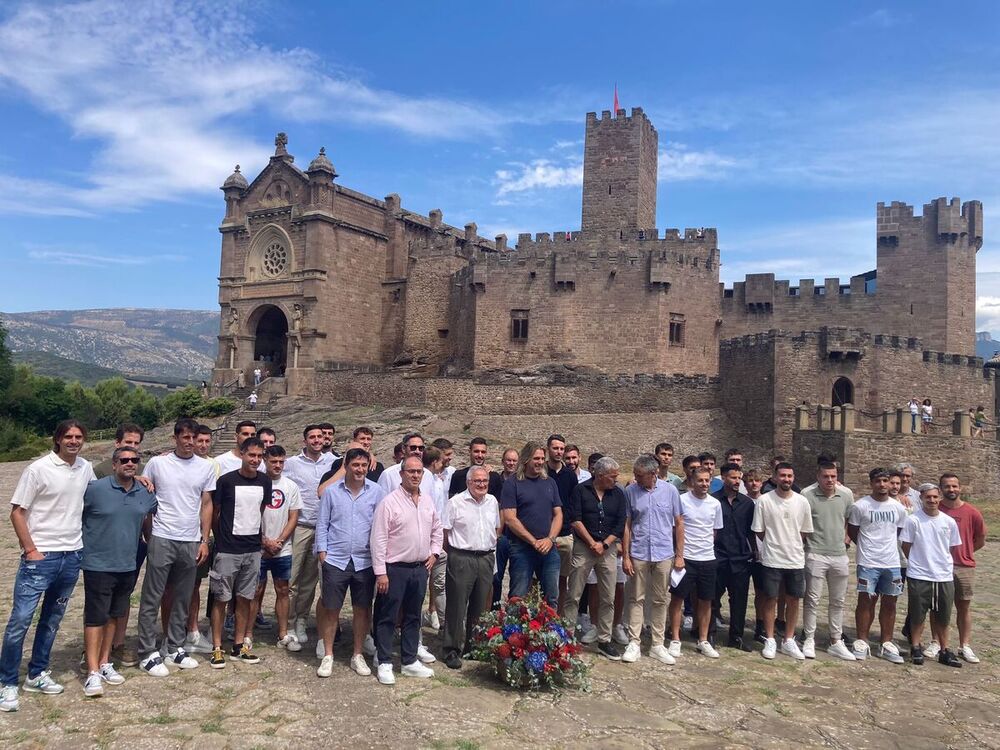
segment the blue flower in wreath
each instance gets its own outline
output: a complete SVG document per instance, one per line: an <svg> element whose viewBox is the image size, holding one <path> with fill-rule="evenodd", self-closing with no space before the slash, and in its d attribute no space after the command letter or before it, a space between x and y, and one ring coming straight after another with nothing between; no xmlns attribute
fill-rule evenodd
<svg viewBox="0 0 1000 750"><path fill-rule="evenodd" d="M528 654L525 661L528 667L535 672L540 673L543 671L548 660L544 652L536 651Z"/></svg>
<svg viewBox="0 0 1000 750"><path fill-rule="evenodd" d="M567 632L563 626L558 623L553 622L549 624L549 629L559 635L562 640L568 640L568 636Z"/></svg>
<svg viewBox="0 0 1000 750"><path fill-rule="evenodd" d="M509 638L512 634L517 633L523 631L520 625L510 624L503 627L503 635L504 639Z"/></svg>

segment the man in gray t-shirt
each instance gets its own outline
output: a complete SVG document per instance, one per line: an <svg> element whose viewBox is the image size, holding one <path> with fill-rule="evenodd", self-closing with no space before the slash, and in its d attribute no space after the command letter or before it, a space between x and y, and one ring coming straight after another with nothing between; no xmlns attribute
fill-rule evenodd
<svg viewBox="0 0 1000 750"><path fill-rule="evenodd" d="M802 492L810 506L814 530L806 541L806 588L803 610L804 637L802 651L807 659L815 658L815 636L818 607L825 583L828 589L828 619L830 634L828 653L844 660L853 661L855 657L842 638L844 606L849 579L848 558L846 552L846 523L851 505L851 500L839 484L836 463L824 462L818 465L817 483Z"/></svg>

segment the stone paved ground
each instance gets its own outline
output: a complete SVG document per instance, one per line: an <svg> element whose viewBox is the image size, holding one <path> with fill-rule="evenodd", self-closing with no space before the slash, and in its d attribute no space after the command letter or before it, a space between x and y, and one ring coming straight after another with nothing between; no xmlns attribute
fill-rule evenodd
<svg viewBox="0 0 1000 750"><path fill-rule="evenodd" d="M357 676L347 668L347 653L338 648L335 675L325 681L315 677L311 647L296 656L263 644L261 665L230 665L218 672L203 666L159 680L126 669L127 682L99 699L85 699L76 665L82 646L82 586L77 589L55 647L52 673L68 687L62 696L23 695L20 712L0 715L0 748L50 748L313 747L514 748L523 746L630 748L806 747L877 748L1000 747L1000 646L1000 578L981 574L975 609L976 645L984 663L952 671L934 663L920 667L891 665L878 660L848 665L821 655L815 662L795 663L784 657L766 663L758 655L723 650L722 659L711 663L693 652L688 643L678 666L669 668L645 658L635 665L613 664L593 656L593 691L523 695L496 685L484 666L471 664L457 674L437 664L435 679L420 681L400 677L394 689ZM0 521L0 568L9 571L0 587L0 622L6 622L18 549L8 522ZM8 498L23 464L0 464L0 497ZM992 543L980 555L986 571L1000 562L1000 548ZM433 651L438 639L425 630L426 641Z"/></svg>

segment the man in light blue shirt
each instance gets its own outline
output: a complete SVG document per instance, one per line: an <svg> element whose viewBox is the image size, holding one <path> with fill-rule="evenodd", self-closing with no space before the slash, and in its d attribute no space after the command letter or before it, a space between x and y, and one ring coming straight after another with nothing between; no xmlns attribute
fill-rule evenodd
<svg viewBox="0 0 1000 750"><path fill-rule="evenodd" d="M364 639L370 628L375 582L370 545L370 538L375 509L386 494L377 484L366 478L371 456L363 449L351 448L344 458L345 476L326 489L319 503L315 549L320 559L322 571L322 603L326 613L321 634L325 653L317 672L319 677L328 677L332 674L334 637L346 593L350 588L353 614L353 654L350 667L361 676L370 676L371 672L362 653Z"/></svg>
<svg viewBox="0 0 1000 750"><path fill-rule="evenodd" d="M652 641L650 656L666 664L675 664L675 659L668 652L664 644L669 578L675 563L673 537L676 526L679 539L683 537L683 520L678 491L672 484L657 477L661 465L656 456L644 454L635 461L633 471L636 481L626 489L629 511L623 541L623 570L630 577L626 586L626 602L628 617L629 643L622 658L626 662L634 662L640 658L639 644L647 592L650 598L650 610Z"/></svg>

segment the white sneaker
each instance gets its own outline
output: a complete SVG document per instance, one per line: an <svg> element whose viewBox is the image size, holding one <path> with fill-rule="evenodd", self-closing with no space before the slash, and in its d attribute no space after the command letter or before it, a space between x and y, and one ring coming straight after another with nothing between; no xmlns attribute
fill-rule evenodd
<svg viewBox="0 0 1000 750"><path fill-rule="evenodd" d="M718 658L721 656L708 640L703 641L699 641L696 646L696 650L706 656L713 658Z"/></svg>
<svg viewBox="0 0 1000 750"><path fill-rule="evenodd" d="M806 658L794 638L785 638L781 645L781 652L786 655L798 660L803 660Z"/></svg>
<svg viewBox="0 0 1000 750"><path fill-rule="evenodd" d="M840 639L835 642L831 643L827 649L827 653L843 660L850 661L855 661L856 657L846 645L843 639Z"/></svg>
<svg viewBox="0 0 1000 750"><path fill-rule="evenodd" d="M370 633L365 636L362 648L362 652L367 655L372 656L376 654L377 650L374 640Z"/></svg>
<svg viewBox="0 0 1000 750"><path fill-rule="evenodd" d="M630 641L629 637L625 630L624 626L621 623L613 627L613 633L612 637L614 641L621 645L628 645Z"/></svg>
<svg viewBox="0 0 1000 750"><path fill-rule="evenodd" d="M206 637L199 631L189 632L184 645L184 650L189 653L212 653L213 649L212 645Z"/></svg>
<svg viewBox="0 0 1000 750"><path fill-rule="evenodd" d="M103 681L113 685L119 685L124 683L125 679L114 667L112 663L106 663L100 666L99 674Z"/></svg>
<svg viewBox="0 0 1000 750"><path fill-rule="evenodd" d="M598 638L598 629L594 626L590 626L582 635L579 639L580 643L585 644L592 644L596 642Z"/></svg>
<svg viewBox="0 0 1000 750"><path fill-rule="evenodd" d="M676 664L676 660L666 647L661 644L656 644L650 648L649 655L650 657L668 665L672 665Z"/></svg>
<svg viewBox="0 0 1000 750"><path fill-rule="evenodd" d="M417 660L411 663L412 664L403 665L401 669L401 674L405 676L417 678L429 678L434 676L434 671Z"/></svg>
<svg viewBox="0 0 1000 750"><path fill-rule="evenodd" d="M393 673L393 666L389 663L384 664L379 664L377 671L377 678L379 682L384 685L395 685L395 677Z"/></svg>
<svg viewBox="0 0 1000 750"><path fill-rule="evenodd" d="M858 660L866 660L870 654L870 647L867 641L859 639L856 639L852 646L852 651L857 661Z"/></svg>
<svg viewBox="0 0 1000 750"><path fill-rule="evenodd" d="M151 676L158 677L164 677L169 676L169 671L158 651L154 651L141 661L139 665L140 670Z"/></svg>
<svg viewBox="0 0 1000 750"><path fill-rule="evenodd" d="M181 669L193 669L199 667L199 662L187 654L184 649L178 649L178 652L167 652L164 662L166 664L178 667Z"/></svg>
<svg viewBox="0 0 1000 750"><path fill-rule="evenodd" d="M636 641L630 641L626 647L621 658L622 661L628 663L633 663L639 660L641 657L640 644Z"/></svg>
<svg viewBox="0 0 1000 750"><path fill-rule="evenodd" d="M359 676L370 676L372 673L365 660L363 655L359 654L353 656L350 662L351 667Z"/></svg>
<svg viewBox="0 0 1000 750"><path fill-rule="evenodd" d="M31 679L26 679L23 685L23 689L28 692L39 692L48 695L53 695L60 694L64 691L64 687L53 680L50 676L50 670L45 670L36 677Z"/></svg>
<svg viewBox="0 0 1000 750"><path fill-rule="evenodd" d="M904 658L900 655L898 647L891 641L881 643L879 654L879 657L892 663L901 664L905 662Z"/></svg>
<svg viewBox="0 0 1000 750"><path fill-rule="evenodd" d="M104 690L100 673L96 672L90 672L84 685L84 692L86 697L98 697L103 696Z"/></svg>
<svg viewBox="0 0 1000 750"><path fill-rule="evenodd" d="M671 640L667 649L668 654L675 659L681 657L681 641L677 640Z"/></svg>
<svg viewBox="0 0 1000 750"><path fill-rule="evenodd" d="M437 611L432 612L426 611L423 616L423 626L436 630L440 629L440 619Z"/></svg>
<svg viewBox="0 0 1000 750"><path fill-rule="evenodd" d="M5 712L16 712L19 708L19 700L18 687L14 685L0 687L0 711Z"/></svg>
<svg viewBox="0 0 1000 750"><path fill-rule="evenodd" d="M805 659L815 659L815 642L814 638L810 637L808 638L804 638L801 650Z"/></svg>
<svg viewBox="0 0 1000 750"><path fill-rule="evenodd" d="M323 678L327 678L331 676L334 662L333 656L323 656L320 664L317 670L317 676Z"/></svg>
<svg viewBox="0 0 1000 750"><path fill-rule="evenodd" d="M958 655L967 662L972 663L978 663L981 661L969 644L964 644L958 650ZM925 651L925 657L927 654L925 649Z"/></svg>
<svg viewBox="0 0 1000 750"><path fill-rule="evenodd" d="M578 614L577 619L577 629L580 629L582 632L590 628L592 623L590 617L588 613L584 613L582 614Z"/></svg>
<svg viewBox="0 0 1000 750"><path fill-rule="evenodd" d="M278 648L283 648L290 652L300 652L302 647L294 633L289 632L282 638L278 640L276 644Z"/></svg>
<svg viewBox="0 0 1000 750"><path fill-rule="evenodd" d="M308 635L306 625L306 620L302 618L296 620L294 629L296 638L301 646L308 643Z"/></svg>
<svg viewBox="0 0 1000 750"><path fill-rule="evenodd" d="M924 648L924 652L925 658L932 659L936 658L939 654L941 649L940 645L937 641L933 641Z"/></svg>
<svg viewBox="0 0 1000 750"><path fill-rule="evenodd" d="M326 653L323 639L318 639L315 650L315 654L317 659L323 659Z"/></svg>
<svg viewBox="0 0 1000 750"><path fill-rule="evenodd" d="M686 631L690 630L693 626L693 616L687 615L683 617L682 624L682 631Z"/></svg>
<svg viewBox="0 0 1000 750"><path fill-rule="evenodd" d="M429 652L423 644L419 644L417 651L417 659L424 664L429 664L435 662L436 658L433 654Z"/></svg>
<svg viewBox="0 0 1000 750"><path fill-rule="evenodd" d="M774 659L777 652L777 644L774 638L765 638L762 653L762 657L766 659Z"/></svg>

